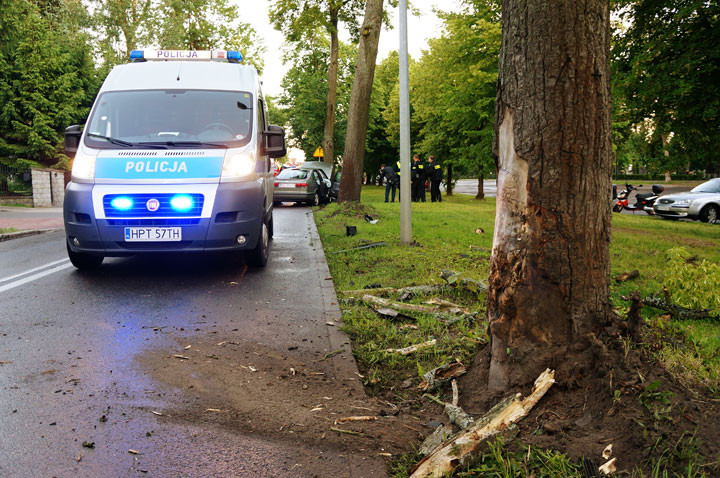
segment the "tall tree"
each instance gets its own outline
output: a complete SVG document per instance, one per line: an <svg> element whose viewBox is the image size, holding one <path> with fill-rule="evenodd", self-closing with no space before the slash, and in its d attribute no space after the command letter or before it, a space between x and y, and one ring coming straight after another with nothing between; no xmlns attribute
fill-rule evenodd
<svg viewBox="0 0 720 478"><path fill-rule="evenodd" d="M338 70L338 63L340 44L338 36L338 29L341 21L349 28L353 36L357 36L358 24L358 19L364 4L364 0L307 0L300 2L293 0L275 0L269 14L270 20L275 28L283 32L287 40L292 43L299 43L309 33L314 35L317 27L322 27L330 37L330 54L327 66L327 96L325 106L325 118L322 145L324 152L324 160L332 164L335 157L335 124L337 104Z"/></svg>
<svg viewBox="0 0 720 478"><path fill-rule="evenodd" d="M153 0L94 0L95 11L94 15L100 38L104 59L110 66L128 60L131 51L149 41L151 37L151 31L148 20L152 12Z"/></svg>
<svg viewBox="0 0 720 478"><path fill-rule="evenodd" d="M243 55L243 61L252 64L261 72L264 65L263 58L264 48L252 25L238 20L241 16L238 7L228 0L162 0L158 10L163 14L153 17L152 21L156 35L156 42L164 48L171 49L184 49L203 50L216 49L239 50Z"/></svg>
<svg viewBox="0 0 720 478"><path fill-rule="evenodd" d="M488 385L491 390L501 390L518 383L528 383L546 367L557 367L560 380L571 380L570 371L581 374L583 367L594 367L590 360L576 360L582 350L591 350L608 311L610 216L609 206L611 153L609 57L609 2L605 0L504 0L502 11L502 41L496 111L494 151L499 169L496 219L488 296L488 310L491 351Z"/></svg>
<svg viewBox="0 0 720 478"><path fill-rule="evenodd" d="M367 131L372 90L379 40L383 17L383 0L367 0L364 20L361 31L355 73L348 114L347 130L343 160L343 170L338 201L343 202L360 200Z"/></svg>

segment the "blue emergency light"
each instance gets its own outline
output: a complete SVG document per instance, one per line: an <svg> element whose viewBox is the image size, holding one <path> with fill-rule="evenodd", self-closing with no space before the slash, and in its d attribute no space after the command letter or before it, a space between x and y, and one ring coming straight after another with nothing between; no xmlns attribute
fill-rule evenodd
<svg viewBox="0 0 720 478"><path fill-rule="evenodd" d="M121 197L116 197L111 200L111 205L114 209L124 211L131 209L133 206L133 202L132 198L124 196L119 196Z"/></svg>
<svg viewBox="0 0 720 478"><path fill-rule="evenodd" d="M130 57L131 61L140 60L144 60L144 51L142 50L132 50L130 54Z"/></svg>
<svg viewBox="0 0 720 478"><path fill-rule="evenodd" d="M229 61L235 61L239 62L242 61L242 54L238 51L228 51L227 53L227 57Z"/></svg>
<svg viewBox="0 0 720 478"><path fill-rule="evenodd" d="M174 210L180 212L184 212L188 211L193 208L194 202L191 196L182 194L184 195L174 195L170 201L171 206Z"/></svg>

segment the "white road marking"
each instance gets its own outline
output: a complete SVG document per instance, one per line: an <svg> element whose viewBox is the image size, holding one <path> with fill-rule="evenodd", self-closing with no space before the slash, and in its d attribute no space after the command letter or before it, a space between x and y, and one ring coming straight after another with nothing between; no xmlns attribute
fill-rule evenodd
<svg viewBox="0 0 720 478"><path fill-rule="evenodd" d="M51 268L44 271L4 285L0 287L0 293L10 290L14 288L36 280L67 268L72 267L71 263L68 262L66 263L54 266Z"/></svg>
<svg viewBox="0 0 720 478"><path fill-rule="evenodd" d="M40 270L45 269L52 266L65 262L69 260L68 257L60 260L48 263L41 266L30 269L18 274L17 274L3 278L0 278L0 283L8 281L28 274Z"/></svg>

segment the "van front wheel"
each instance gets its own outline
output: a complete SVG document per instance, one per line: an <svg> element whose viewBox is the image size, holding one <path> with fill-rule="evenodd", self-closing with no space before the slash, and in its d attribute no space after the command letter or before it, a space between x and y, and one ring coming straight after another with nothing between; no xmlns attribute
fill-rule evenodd
<svg viewBox="0 0 720 478"><path fill-rule="evenodd" d="M250 265L256 267L264 267L267 263L269 256L269 228L267 219L264 219L262 225L261 232L256 245L255 248L246 253L246 262Z"/></svg>
<svg viewBox="0 0 720 478"><path fill-rule="evenodd" d="M72 251L67 242L66 245L68 256L73 266L80 270L97 269L102 263L105 257L84 253L76 252Z"/></svg>

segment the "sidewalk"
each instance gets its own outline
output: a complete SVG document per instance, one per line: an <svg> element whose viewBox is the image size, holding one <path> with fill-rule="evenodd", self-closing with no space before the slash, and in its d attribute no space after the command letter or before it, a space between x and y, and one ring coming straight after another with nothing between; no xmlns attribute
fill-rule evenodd
<svg viewBox="0 0 720 478"><path fill-rule="evenodd" d="M35 208L4 206L0 206L0 231L6 229L14 229L18 232L4 233L0 233L0 241L21 237L38 233L43 231L63 228L63 219L62 208Z"/></svg>

